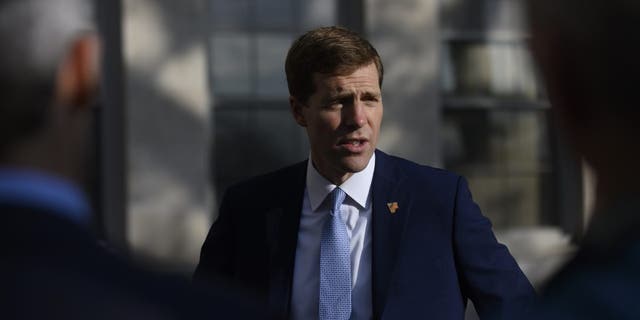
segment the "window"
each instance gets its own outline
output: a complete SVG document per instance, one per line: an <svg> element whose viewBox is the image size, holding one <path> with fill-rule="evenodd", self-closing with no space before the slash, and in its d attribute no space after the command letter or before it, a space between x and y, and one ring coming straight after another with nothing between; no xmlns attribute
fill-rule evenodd
<svg viewBox="0 0 640 320"><path fill-rule="evenodd" d="M579 166L562 151L562 143L552 128L548 103L536 74L526 43L528 36L524 27L520 0L477 0L471 1L441 0L441 14L442 27L441 42L441 88L443 128L443 161L446 167L467 177L475 199L498 230L552 226L574 235L580 232L581 217L579 186Z"/></svg>

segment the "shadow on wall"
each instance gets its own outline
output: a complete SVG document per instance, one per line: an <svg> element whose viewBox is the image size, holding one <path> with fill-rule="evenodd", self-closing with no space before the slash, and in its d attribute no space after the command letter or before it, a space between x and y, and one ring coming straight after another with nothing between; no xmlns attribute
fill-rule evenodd
<svg viewBox="0 0 640 320"><path fill-rule="evenodd" d="M173 1L129 0L125 2L125 54L127 65L127 120L129 187L128 238L135 252L151 267L190 272L197 262L200 248L217 208L217 200L229 185L251 176L269 171L304 159L307 154L304 133L292 120L286 100L287 92L283 91L281 100L266 102L252 101L242 106L237 102L213 101L208 81L210 64L207 48L210 32L208 17L209 3L205 0Z"/></svg>
<svg viewBox="0 0 640 320"><path fill-rule="evenodd" d="M266 173L302 160L308 156L306 137L303 129L297 126L287 108L282 108L263 110L229 110L223 108L215 113L214 120L214 139L213 143L214 157L212 175L211 179L216 187L217 199L221 198L227 187L253 176ZM276 104L281 105L287 102Z"/></svg>
<svg viewBox="0 0 640 320"><path fill-rule="evenodd" d="M128 239L134 251L164 263L154 268L166 267L188 269L197 261L198 252L209 226L208 201L210 194L207 180L209 133L208 115L209 97L206 80L206 48L205 15L206 1L171 1L127 0L124 4L124 33L125 42L127 118L129 203L128 208Z"/></svg>

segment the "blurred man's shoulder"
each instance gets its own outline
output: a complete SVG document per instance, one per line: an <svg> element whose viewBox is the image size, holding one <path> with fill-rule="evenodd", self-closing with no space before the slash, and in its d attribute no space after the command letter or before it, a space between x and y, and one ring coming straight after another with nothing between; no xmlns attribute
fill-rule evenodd
<svg viewBox="0 0 640 320"><path fill-rule="evenodd" d="M541 301L539 316L546 319L603 319L607 318L624 319L640 319L640 305L635 300L640 283L640 241L635 241L622 250L617 250L612 254L608 254L604 260L600 255L592 254L588 251L581 251L551 280L544 290Z"/></svg>

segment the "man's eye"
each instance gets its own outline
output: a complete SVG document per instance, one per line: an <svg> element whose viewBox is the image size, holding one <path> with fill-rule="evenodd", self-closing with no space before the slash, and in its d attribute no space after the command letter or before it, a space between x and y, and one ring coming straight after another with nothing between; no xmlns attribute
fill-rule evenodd
<svg viewBox="0 0 640 320"><path fill-rule="evenodd" d="M328 109L338 109L342 108L343 104L341 101L337 100L336 101L332 101L326 104L328 105L324 106Z"/></svg>
<svg viewBox="0 0 640 320"><path fill-rule="evenodd" d="M365 96L362 100L364 101L377 102L379 101L379 97L375 96Z"/></svg>

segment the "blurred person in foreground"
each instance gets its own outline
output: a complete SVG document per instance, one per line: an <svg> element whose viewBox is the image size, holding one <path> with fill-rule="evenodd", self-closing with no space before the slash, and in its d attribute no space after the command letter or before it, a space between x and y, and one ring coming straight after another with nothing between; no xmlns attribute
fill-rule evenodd
<svg viewBox="0 0 640 320"><path fill-rule="evenodd" d="M254 178L228 189L222 201L218 219L212 227L202 249L200 262L194 276L196 281L206 282L209 278L224 277L266 296L272 318L284 319L463 319L468 298L472 300L482 319L516 319L528 309L534 297L534 291L505 246L496 242L489 220L483 216L472 198L464 178L449 172L417 164L376 150L383 109L381 88L383 68L379 55L369 42L352 31L338 27L326 27L309 31L294 42L287 55L285 66L290 95L289 100L294 120L307 131L311 151L309 159L269 174Z"/></svg>
<svg viewBox="0 0 640 320"><path fill-rule="evenodd" d="M544 292L539 319L640 319L640 304L637 299L640 288L640 144L640 113L637 81L640 77L640 38L634 33L640 25L640 2L635 0L588 1L579 0L530 0L528 5L532 34L531 47L546 82L549 96L557 123L567 136L575 152L586 161L595 172L597 183L595 211L576 256L550 281Z"/></svg>
<svg viewBox="0 0 640 320"><path fill-rule="evenodd" d="M93 22L93 4L87 0L0 0L0 319L130 319L243 318L249 308L221 293L202 296L176 278L159 277L139 270L98 246L88 229L91 213L81 186L85 178L91 135L92 108L98 83L99 45Z"/></svg>

